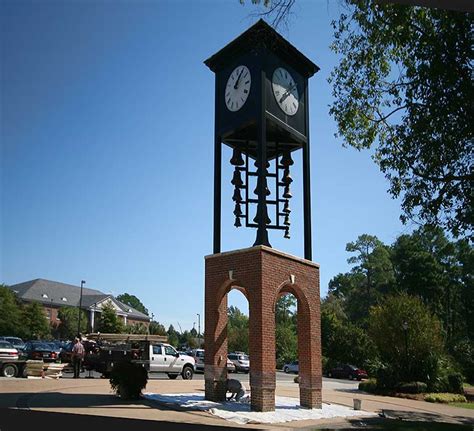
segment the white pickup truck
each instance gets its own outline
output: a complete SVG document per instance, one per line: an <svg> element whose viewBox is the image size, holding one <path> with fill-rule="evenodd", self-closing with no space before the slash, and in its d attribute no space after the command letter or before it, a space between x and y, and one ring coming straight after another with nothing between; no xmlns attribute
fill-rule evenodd
<svg viewBox="0 0 474 431"><path fill-rule="evenodd" d="M96 340L98 346L95 352L91 352L85 356L84 368L100 372L106 376L109 375L114 365L120 361L129 360L143 365L149 373L162 373L167 374L170 379L176 379L180 374L184 380L192 379L195 371L195 361L193 357L180 354L176 351L174 347L166 343L166 337L154 335L124 334L88 334L89 340Z"/></svg>
<svg viewBox="0 0 474 431"><path fill-rule="evenodd" d="M163 344L150 344L149 363L149 373L166 373L170 379L176 379L180 374L184 380L192 379L195 369L195 361L193 357L180 354L169 344L161 343Z"/></svg>

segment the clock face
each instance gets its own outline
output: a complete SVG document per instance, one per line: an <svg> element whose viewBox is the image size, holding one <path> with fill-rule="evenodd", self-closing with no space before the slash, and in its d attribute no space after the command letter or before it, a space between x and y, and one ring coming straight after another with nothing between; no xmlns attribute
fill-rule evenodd
<svg viewBox="0 0 474 431"><path fill-rule="evenodd" d="M251 81L251 75L249 69L244 65L240 65L235 68L230 75L227 81L225 92L225 101L228 109L233 112L238 111L245 103L250 93Z"/></svg>
<svg viewBox="0 0 474 431"><path fill-rule="evenodd" d="M299 98L297 85L291 74L285 69L279 66L274 72L272 78L272 87L274 95L278 105L286 115L292 116L297 113L299 105Z"/></svg>

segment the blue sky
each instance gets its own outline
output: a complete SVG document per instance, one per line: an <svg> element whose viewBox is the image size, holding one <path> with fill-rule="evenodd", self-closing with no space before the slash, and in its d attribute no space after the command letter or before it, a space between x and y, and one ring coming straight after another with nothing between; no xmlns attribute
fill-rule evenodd
<svg viewBox="0 0 474 431"><path fill-rule="evenodd" d="M2 1L1 6L1 231L0 282L12 284L36 278L44 278L78 285L83 278L89 287L116 294L127 292L138 296L161 323L191 329L198 313L203 314L204 282L204 256L212 252L214 75L202 62L253 24L258 19L250 16L256 10L248 0L243 7L238 0L190 1ZM321 291L324 296L328 281L337 273L347 271L345 244L363 233L373 234L388 243L410 228L399 223L399 204L386 193L388 185L368 153L343 148L340 140L334 137L335 125L327 110L332 98L327 78L338 60L329 48L332 38L331 22L341 12L336 1L300 1L288 27L280 33L322 68L310 81L313 242L313 260L321 264ZM256 231L233 228L230 153L224 154L223 221L223 251L252 246ZM293 166L292 240L283 240L281 232L269 234L273 247L299 256L303 256L300 167ZM240 294L231 293L230 302L245 310L247 305Z"/></svg>

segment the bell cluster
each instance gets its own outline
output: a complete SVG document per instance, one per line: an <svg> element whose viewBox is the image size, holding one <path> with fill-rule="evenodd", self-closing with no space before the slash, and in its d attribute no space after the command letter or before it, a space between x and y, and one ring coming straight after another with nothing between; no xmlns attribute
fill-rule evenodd
<svg viewBox="0 0 474 431"><path fill-rule="evenodd" d="M259 199L244 199L243 194L248 197L248 186L241 177L244 172L246 179L249 176L257 176L257 186L253 192L258 198L258 192L260 188L260 182L264 181L263 188L266 197L270 196L271 192L268 186L267 177L272 176L277 179L277 183L276 191L277 195L275 199L268 199L267 203L259 212L257 206L257 214L252 221L256 224L258 224L260 214L265 219L265 223L268 228L281 229L285 231L284 238L290 239L290 216L291 210L289 205L289 201L292 197L290 186L293 180L290 174L290 167L294 163L289 152L284 153L281 157L277 157L276 162L276 170L275 174L269 174L270 163L267 161L264 171L264 175L260 177L257 162L254 162L258 172L249 172L248 167L242 156L242 152L238 148L234 148L232 157L229 162L235 167L231 183L234 187L232 199L235 203L233 214L235 217L234 227L242 227L241 219L247 220L247 215L242 209L242 205L246 205L252 203L256 203ZM267 205L275 205L277 219L273 225L268 213ZM284 171L280 180L277 177L280 170Z"/></svg>

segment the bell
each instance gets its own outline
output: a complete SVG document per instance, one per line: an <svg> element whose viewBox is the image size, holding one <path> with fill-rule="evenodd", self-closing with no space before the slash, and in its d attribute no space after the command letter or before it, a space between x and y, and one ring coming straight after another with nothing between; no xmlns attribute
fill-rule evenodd
<svg viewBox="0 0 474 431"><path fill-rule="evenodd" d="M286 152L282 157L280 162L282 166L287 167L288 167L294 164L294 162L291 157L291 153L290 152Z"/></svg>
<svg viewBox="0 0 474 431"><path fill-rule="evenodd" d="M271 219L269 218L267 210L267 206L265 205L264 207L263 216L266 221L265 222L266 224L270 224L271 223ZM258 224L258 210L257 208L257 213L253 220L254 222Z"/></svg>
<svg viewBox="0 0 474 431"><path fill-rule="evenodd" d="M232 200L238 203L240 203L242 202L242 198L241 194L240 189L236 187L234 190L234 194L233 195Z"/></svg>
<svg viewBox="0 0 474 431"><path fill-rule="evenodd" d="M290 175L289 168L285 168L284 173L281 180L282 183L287 186L293 182L293 180L291 176Z"/></svg>
<svg viewBox="0 0 474 431"><path fill-rule="evenodd" d="M286 228L285 231L284 238L286 239L290 239L290 237L289 228Z"/></svg>
<svg viewBox="0 0 474 431"><path fill-rule="evenodd" d="M241 177L241 174L239 170L237 169L234 170L233 179L231 180L231 184L235 186L236 188L240 188L244 185L243 184Z"/></svg>
<svg viewBox="0 0 474 431"><path fill-rule="evenodd" d="M282 212L287 213L287 214L291 213L291 209L289 207L289 201L287 200L285 200L284 206Z"/></svg>
<svg viewBox="0 0 474 431"><path fill-rule="evenodd" d="M290 226L291 222L290 224L289 214L288 214L284 216L286 217L285 218L283 224L287 226Z"/></svg>
<svg viewBox="0 0 474 431"><path fill-rule="evenodd" d="M240 217L236 217L235 220L234 226L237 227L237 228L242 226L240 219Z"/></svg>
<svg viewBox="0 0 474 431"><path fill-rule="evenodd" d="M289 185L286 185L284 191L283 198L288 199L292 198L292 195L290 191Z"/></svg>
<svg viewBox="0 0 474 431"><path fill-rule="evenodd" d="M235 210L234 208L233 214L237 217L241 216L242 214L241 208L239 203L236 203L235 206Z"/></svg>
<svg viewBox="0 0 474 431"><path fill-rule="evenodd" d="M236 148L234 148L232 157L230 160L231 165L236 166L241 166L245 164L243 158L242 159L242 154L240 150Z"/></svg>
<svg viewBox="0 0 474 431"><path fill-rule="evenodd" d="M265 177L263 180L265 184L265 195L268 196L272 193L271 192L267 186L267 181ZM257 187L255 188L254 193L256 195L258 195L258 184L257 182Z"/></svg>

